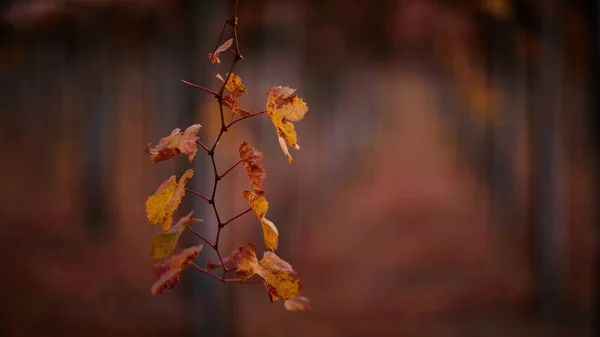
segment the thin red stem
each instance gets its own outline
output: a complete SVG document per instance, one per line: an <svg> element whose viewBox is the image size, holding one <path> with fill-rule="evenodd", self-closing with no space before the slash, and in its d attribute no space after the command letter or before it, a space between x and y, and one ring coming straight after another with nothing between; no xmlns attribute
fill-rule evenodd
<svg viewBox="0 0 600 337"><path fill-rule="evenodd" d="M243 212L235 216L223 223L223 227L240 217L246 214L252 210L251 207Z"/></svg>
<svg viewBox="0 0 600 337"><path fill-rule="evenodd" d="M195 235L206 243L212 248L214 249L214 245L206 238L201 234L196 231L189 226L186 227L186 228Z"/></svg>
<svg viewBox="0 0 600 337"><path fill-rule="evenodd" d="M238 165L243 161L241 160L240 160L237 162L225 172L221 175L220 176L221 180L223 178Z"/></svg>
<svg viewBox="0 0 600 337"><path fill-rule="evenodd" d="M234 120L227 125L226 126L227 129L234 125L236 123L243 120L257 116L261 115L265 113L265 111L259 111L261 112L254 113Z"/></svg>
<svg viewBox="0 0 600 337"><path fill-rule="evenodd" d="M217 95L217 93L209 89L193 83L189 82L185 80L181 79L181 82L189 86L200 89L208 93L213 95L213 96Z"/></svg>
<svg viewBox="0 0 600 337"><path fill-rule="evenodd" d="M221 282L230 283L251 284L257 284L262 283L262 280L255 279L255 280L236 278L230 278L220 277L214 274L206 269L199 266L195 263L191 261L191 265L198 270L204 273Z"/></svg>
<svg viewBox="0 0 600 337"><path fill-rule="evenodd" d="M222 277L220 277L203 268L193 262L190 264L200 271L222 282L223 282L226 280Z"/></svg>
<svg viewBox="0 0 600 337"><path fill-rule="evenodd" d="M186 187L185 190L190 193L202 198L203 199L209 202L210 202L211 199L207 197L200 193Z"/></svg>
<svg viewBox="0 0 600 337"><path fill-rule="evenodd" d="M203 144L198 141L196 141L196 144L202 148L208 153L211 150Z"/></svg>

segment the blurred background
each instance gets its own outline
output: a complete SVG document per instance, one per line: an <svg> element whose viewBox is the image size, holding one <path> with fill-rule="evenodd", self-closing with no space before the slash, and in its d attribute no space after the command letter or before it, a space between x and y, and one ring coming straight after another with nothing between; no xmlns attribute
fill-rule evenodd
<svg viewBox="0 0 600 337"><path fill-rule="evenodd" d="M193 167L197 172L190 185L197 191L209 193L213 177L208 159L199 154L191 165L184 156L158 164L151 163L143 149L172 131L199 122L201 142L211 143L219 128L218 108L209 95L179 83L182 78L210 88L220 86L215 74L227 72L232 55L223 55L221 65L210 64L207 58L231 9L232 1L202 0L1 0L0 37L0 218L0 255L4 264L0 285L0 335L5 336L349 336L593 336L597 289L597 222L596 130L592 128L598 114L598 12L595 1L523 0L239 0L239 39L244 60L236 67L250 93L240 101L251 112L264 109L266 91L273 85L291 85L311 108L297 127L301 149L290 166L279 149L275 132L268 118L254 118L236 125L220 143L216 161L221 171L237 161L238 144L245 139L265 153L265 189L271 205L268 216L280 230L279 254L299 272L313 309L302 313L286 312L281 303L271 304L262 286L221 284L193 270L184 271L180 285L162 296L149 295L154 278L147 246L157 227L146 223L144 201L164 179ZM230 174L217 192L220 214L233 215L248 207L239 191L249 186L242 169ZM224 230L224 252L250 240L261 246L261 230L255 218L249 214ZM211 237L215 232L213 214L200 199L187 195L180 209L181 216L193 208L205 221L194 227ZM208 253L199 262L215 258ZM186 235L183 244L195 243Z"/></svg>

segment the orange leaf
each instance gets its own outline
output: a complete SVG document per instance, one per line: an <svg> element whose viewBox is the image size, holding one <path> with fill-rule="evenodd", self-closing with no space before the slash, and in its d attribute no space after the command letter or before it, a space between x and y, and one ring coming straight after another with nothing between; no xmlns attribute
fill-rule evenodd
<svg viewBox="0 0 600 337"><path fill-rule="evenodd" d="M248 279L256 274L263 278L265 287L272 302L274 302L281 298L285 300L289 300L295 297L300 293L302 286L297 274L293 269L291 265L272 252L268 251L263 254L263 257L259 262L256 256L256 248L250 243L240 246L237 264L237 269L236 273L239 278Z"/></svg>
<svg viewBox="0 0 600 337"><path fill-rule="evenodd" d="M268 202L264 196L263 197L264 192L260 191L256 193L251 191L245 190L242 192L242 196L247 199L251 208L261 223L261 225L263 232L263 237L266 248L270 250L276 250L278 243L278 231L275 225L269 220L265 218L269 206Z"/></svg>
<svg viewBox="0 0 600 337"><path fill-rule="evenodd" d="M230 92L233 97L234 98L238 98L243 94L247 93L247 92L242 82L241 78L237 75L233 73L231 73L231 75L228 80L225 86L226 89ZM218 73L216 77L222 82L226 82L225 81L222 76ZM227 76L230 73L226 73L226 78Z"/></svg>
<svg viewBox="0 0 600 337"><path fill-rule="evenodd" d="M289 311L304 311L310 309L310 303L309 299L303 296L298 296L284 302L284 307Z"/></svg>
<svg viewBox="0 0 600 337"><path fill-rule="evenodd" d="M257 271L260 267L256 254L256 250L255 246L251 243L247 243L239 248L239 251L237 257L237 261L236 276L243 279L248 279L255 275Z"/></svg>
<svg viewBox="0 0 600 337"><path fill-rule="evenodd" d="M253 147L248 145L248 143L244 141L240 146L239 151L240 155L240 159L243 161L244 167L248 175L249 180L252 186L255 191L262 191L262 180L265 178L266 172L262 164L259 163L263 156L262 153L257 150Z"/></svg>
<svg viewBox="0 0 600 337"><path fill-rule="evenodd" d="M194 124L189 127L183 132L178 128L174 129L169 136L160 139L159 143L152 148L150 142L145 151L150 154L150 159L154 162L158 162L170 159L171 158L182 153L188 156L188 160L192 161L196 154L197 150L197 146L196 142L199 138L196 135L201 126L200 124Z"/></svg>
<svg viewBox="0 0 600 337"><path fill-rule="evenodd" d="M197 245L182 250L177 253L172 255L164 261L155 264L153 268L158 280L152 285L151 292L154 296L159 293L163 293L172 288L177 284L180 278L180 273L191 264L194 258L199 255L202 249L202 245Z"/></svg>
<svg viewBox="0 0 600 337"><path fill-rule="evenodd" d="M187 226L196 221L203 221L200 219L192 218L193 210L189 214L183 217L168 231L156 234L153 238L149 247L150 255L155 259L160 259L172 253L176 247L180 236Z"/></svg>
<svg viewBox="0 0 600 337"><path fill-rule="evenodd" d="M194 173L193 169L188 169L181 177L177 184L175 175L171 176L159 186L155 193L148 198L145 204L147 217L151 224L160 225L162 224L165 231L171 229L173 213L176 211L181 201L185 194L185 184L192 178Z"/></svg>
<svg viewBox="0 0 600 337"><path fill-rule="evenodd" d="M247 111L239 107L238 102L231 96L224 96L221 101L223 105L231 110L236 114L243 117L246 116L250 115L250 112Z"/></svg>
<svg viewBox="0 0 600 337"><path fill-rule="evenodd" d="M266 214L269 206L267 199L263 196L263 192L254 193L254 192L247 190L242 191L242 196L248 201L250 206L255 214L259 220L263 218Z"/></svg>
<svg viewBox="0 0 600 337"><path fill-rule="evenodd" d="M288 87L275 86L271 88L267 94L266 112L277 131L279 143L282 150L288 158L290 164L293 160L286 145L289 145L298 150L300 148L297 142L297 137L294 126L291 121L296 122L301 120L308 110L308 105L299 97L293 94L296 90Z"/></svg>
<svg viewBox="0 0 600 337"><path fill-rule="evenodd" d="M214 53L210 53L209 52L208 57L211 63L221 63L219 58L219 54L224 51L228 50L232 45L233 41L233 39L228 39L230 40L225 41L222 45L217 48Z"/></svg>
<svg viewBox="0 0 600 337"><path fill-rule="evenodd" d="M267 249L274 251L277 249L278 243L278 231L275 225L269 220L263 217L264 218L260 219L263 232L263 236L265 245Z"/></svg>

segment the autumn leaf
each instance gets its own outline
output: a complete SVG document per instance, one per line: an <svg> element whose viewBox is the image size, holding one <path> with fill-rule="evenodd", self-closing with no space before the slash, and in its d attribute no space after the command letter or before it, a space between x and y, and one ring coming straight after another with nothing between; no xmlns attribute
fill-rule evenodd
<svg viewBox="0 0 600 337"><path fill-rule="evenodd" d="M289 311L304 311L310 309L310 303L309 299L303 296L297 296L284 302L284 307Z"/></svg>
<svg viewBox="0 0 600 337"><path fill-rule="evenodd" d="M288 158L290 164L293 160L286 145L289 145L297 150L301 148L297 143L297 135L294 126L291 122L296 122L301 120L308 110L307 104L299 97L293 94L296 90L288 87L277 86L271 88L267 94L266 112L277 131L279 143L282 150Z"/></svg>
<svg viewBox="0 0 600 337"><path fill-rule="evenodd" d="M262 164L258 163L263 157L262 153L257 150L253 147L248 145L248 143L244 141L240 146L239 150L240 158L243 162L244 167L248 175L249 180L252 186L255 191L262 191L262 180L266 177L266 172Z"/></svg>
<svg viewBox="0 0 600 337"><path fill-rule="evenodd" d="M266 248L275 251L278 245L278 231L275 225L265 217L269 206L267 199L263 196L264 192L260 191L256 192L257 193L247 190L242 191L242 196L248 201L251 208L261 223L261 225L263 232L263 237Z"/></svg>
<svg viewBox="0 0 600 337"><path fill-rule="evenodd" d="M167 231L171 229L173 213L176 211L185 193L185 184L194 176L194 169L188 169L181 177L177 184L175 175L171 176L159 186L155 193L148 198L145 204L147 217L151 224L162 225L164 230Z"/></svg>
<svg viewBox="0 0 600 337"><path fill-rule="evenodd" d="M265 245L267 249L274 251L277 249L278 243L278 231L274 224L269 220L264 217L260 221L263 232L263 236Z"/></svg>
<svg viewBox="0 0 600 337"><path fill-rule="evenodd" d="M255 275L260 267L259 262L256 255L256 250L255 246L251 242L241 246L237 255L237 261L236 276L243 279L248 279Z"/></svg>
<svg viewBox="0 0 600 337"><path fill-rule="evenodd" d="M156 146L152 147L150 142L145 150L150 155L150 159L154 162L158 162L167 160L177 155L182 154L187 155L189 160L192 161L196 154L197 150L197 146L196 142L199 138L196 135L201 126L200 124L194 124L189 127L183 132L178 128L174 129L169 136L160 139L159 143Z"/></svg>
<svg viewBox="0 0 600 337"><path fill-rule="evenodd" d="M149 247L150 255L155 259L160 259L172 253L175 249L180 236L187 226L196 221L203 221L200 219L192 218L193 210L189 214L183 217L168 231L156 234L153 238Z"/></svg>
<svg viewBox="0 0 600 337"><path fill-rule="evenodd" d="M153 269L158 279L151 287L151 292L154 296L159 293L163 293L172 288L177 284L180 278L180 273L191 264L193 260L202 250L202 245L197 245L182 250L172 255L165 260L154 265Z"/></svg>
<svg viewBox="0 0 600 337"><path fill-rule="evenodd" d="M215 64L216 63L221 63L219 58L219 54L227 50L232 46L233 40L234 39L230 39L226 41L223 44L217 48L214 53L210 53L209 52L208 57L211 63Z"/></svg>
<svg viewBox="0 0 600 337"><path fill-rule="evenodd" d="M259 262L256 256L256 249L250 242L240 247L237 263L237 269L236 274L239 278L248 279L256 274L262 277L266 288L272 302L274 302L281 298L285 300L290 300L298 295L302 287L297 275L290 264L278 257L275 253L268 251L263 254L263 257Z"/></svg>
<svg viewBox="0 0 600 337"><path fill-rule="evenodd" d="M242 191L242 196L248 201L250 206L255 214L259 220L263 218L266 214L269 206L267 199L263 196L263 192L256 193L248 190Z"/></svg>
<svg viewBox="0 0 600 337"><path fill-rule="evenodd" d="M226 107L233 111L236 114L243 117L246 116L250 115L250 112L247 111L239 107L238 102L231 96L226 96L221 99L221 103Z"/></svg>
<svg viewBox="0 0 600 337"><path fill-rule="evenodd" d="M231 94L235 99L239 98L242 94L246 94L248 92L247 91L242 83L242 82L241 78L236 74L232 73L228 80L225 86L225 87ZM225 82L225 79L219 74L215 75L221 82ZM226 78L227 76L230 73L226 73Z"/></svg>

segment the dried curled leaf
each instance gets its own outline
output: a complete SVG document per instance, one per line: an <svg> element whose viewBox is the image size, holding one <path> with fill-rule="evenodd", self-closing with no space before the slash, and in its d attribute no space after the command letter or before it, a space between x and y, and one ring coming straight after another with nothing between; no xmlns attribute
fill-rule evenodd
<svg viewBox="0 0 600 337"><path fill-rule="evenodd" d="M296 272L293 269L291 265L272 252L266 251L259 263L261 267L261 273L256 272L267 281L266 282L275 289L269 289L269 293L273 302L280 298L288 300L297 296L302 288L301 283Z"/></svg>
<svg viewBox="0 0 600 337"><path fill-rule="evenodd" d="M269 205L267 199L263 195L264 192L260 191L256 193L248 190L242 191L242 196L248 201L251 208L261 223L262 228L265 247L270 250L276 250L278 243L278 231L275 225L269 220L265 217L268 210Z"/></svg>
<svg viewBox="0 0 600 337"><path fill-rule="evenodd" d="M266 112L277 131L279 143L282 150L288 158L290 164L293 160L286 145L289 145L297 150L300 148L297 142L297 135L294 126L291 122L296 122L301 120L308 110L308 105L299 97L293 94L296 90L288 87L275 86L271 88L267 94Z"/></svg>
<svg viewBox="0 0 600 337"><path fill-rule="evenodd" d="M263 257L259 262L256 256L256 248L250 243L240 247L240 252L237 263L237 276L243 279L247 279L256 274L263 278L265 287L272 302L274 302L281 298L285 300L289 300L295 297L300 293L302 286L297 274L293 269L291 265L272 252L268 251L263 254Z"/></svg>
<svg viewBox="0 0 600 337"><path fill-rule="evenodd" d="M182 250L172 255L165 260L154 265L153 269L158 279L151 287L151 292L154 296L159 293L163 293L172 288L177 284L180 278L180 273L191 264L194 258L198 256L202 249L202 245L197 245Z"/></svg>
<svg viewBox="0 0 600 337"><path fill-rule="evenodd" d="M264 197L262 192L255 193L247 190L242 191L242 196L248 201L250 206L255 214L259 220L265 217L269 206L267 199Z"/></svg>
<svg viewBox="0 0 600 337"><path fill-rule="evenodd" d="M232 46L233 40L234 39L230 39L226 41L223 44L217 48L214 53L210 53L209 52L208 57L211 63L215 64L216 63L221 63L220 59L219 58L219 54L227 50Z"/></svg>
<svg viewBox="0 0 600 337"><path fill-rule="evenodd" d="M160 185L154 194L149 197L145 203L147 218L151 224L162 225L164 230L167 231L171 229L173 212L175 212L185 194L185 184L194 176L194 169L188 169L181 177L177 184L175 175L170 177Z"/></svg>
<svg viewBox="0 0 600 337"><path fill-rule="evenodd" d="M224 96L221 101L223 105L231 110L236 114L243 117L246 116L250 115L250 112L247 111L239 107L239 105L237 101L231 96Z"/></svg>
<svg viewBox="0 0 600 337"><path fill-rule="evenodd" d="M263 233L264 243L266 248L273 251L277 250L278 242L278 230L274 224L269 220L264 217L260 220Z"/></svg>
<svg viewBox="0 0 600 337"><path fill-rule="evenodd" d="M153 238L149 247L149 251L152 258L156 259L160 259L172 253L176 247L180 236L187 226L196 221L203 221L200 219L192 218L193 210L189 214L183 217L168 231L156 234Z"/></svg>
<svg viewBox="0 0 600 337"><path fill-rule="evenodd" d="M248 279L255 275L260 267L256 254L256 250L255 246L251 242L241 246L239 249L237 256L237 261L236 276L243 279Z"/></svg>
<svg viewBox="0 0 600 337"><path fill-rule="evenodd" d="M150 159L154 162L158 162L167 160L177 155L182 154L186 154L191 162L197 153L197 146L196 141L198 140L197 133L202 126L199 124L194 124L189 127L183 132L178 128L174 129L169 136L160 139L159 143L153 147L152 147L150 142L145 151L150 154Z"/></svg>
<svg viewBox="0 0 600 337"><path fill-rule="evenodd" d="M303 296L298 296L289 300L285 300L284 305L285 309L289 311L303 311L308 310L311 308L309 299Z"/></svg>
<svg viewBox="0 0 600 337"><path fill-rule="evenodd" d="M240 146L239 150L240 158L243 162L244 167L248 175L249 180L252 186L255 191L262 191L262 180L266 177L266 172L263 166L259 161L261 161L263 157L262 153L257 150L253 147L248 145L248 143L244 141Z"/></svg>
<svg viewBox="0 0 600 337"><path fill-rule="evenodd" d="M234 99L235 98L239 98L242 94L246 94L248 92L247 91L244 86L241 79L237 74L233 73L231 73L231 75L228 80L225 86L226 89L230 92ZM215 75L221 82L225 82L225 79L219 74ZM226 77L230 73L226 73Z"/></svg>

